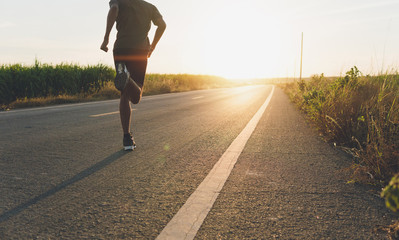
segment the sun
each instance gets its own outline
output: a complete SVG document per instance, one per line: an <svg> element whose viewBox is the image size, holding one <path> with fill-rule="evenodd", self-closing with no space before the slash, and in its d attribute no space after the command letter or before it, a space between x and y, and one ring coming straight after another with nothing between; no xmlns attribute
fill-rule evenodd
<svg viewBox="0 0 399 240"><path fill-rule="evenodd" d="M208 16L203 32L203 38L198 40L203 42L203 46L201 54L206 56L206 61L202 67L208 72L228 78L252 78L273 77L279 74L276 70L280 61L282 44L280 31L281 27L272 15L266 15L254 6L242 1L228 5L221 13L215 15L213 14Z"/></svg>

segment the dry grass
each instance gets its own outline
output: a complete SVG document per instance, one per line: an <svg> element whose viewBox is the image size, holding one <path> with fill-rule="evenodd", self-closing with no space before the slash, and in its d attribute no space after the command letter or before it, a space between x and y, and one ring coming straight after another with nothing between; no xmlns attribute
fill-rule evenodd
<svg viewBox="0 0 399 240"><path fill-rule="evenodd" d="M54 105L75 103L84 102L105 100L116 99L120 97L120 93L114 86L112 82L105 83L103 88L101 88L97 93L86 95L88 94L66 95L67 94L62 95L54 96L41 97L31 98L18 99L14 101L7 105L3 105L2 108L4 110L16 109L23 108L38 107Z"/></svg>
<svg viewBox="0 0 399 240"><path fill-rule="evenodd" d="M387 238L390 240L398 240L399 238L399 222L396 222L388 226L380 227L375 230L375 232L386 232L387 234Z"/></svg>
<svg viewBox="0 0 399 240"><path fill-rule="evenodd" d="M344 77L334 78L326 78L322 75L314 76L311 80L288 84L282 86L292 99L316 124L329 140L335 143L354 155L354 161L352 167L352 181L357 181L385 185L393 175L399 171L399 106L398 102L399 92L399 74L389 74L378 76L362 76L355 66Z"/></svg>
<svg viewBox="0 0 399 240"><path fill-rule="evenodd" d="M351 182L358 182L376 185L381 187L389 183L380 195L385 198L386 206L394 211L399 211L399 175L394 176L399 170L399 73L376 76L362 76L359 70L355 67L346 73L346 77L332 78L326 78L322 75L314 76L310 80L282 85L291 98L309 117L331 142L335 143L354 157L351 169ZM399 239L399 221L387 227L381 227L375 230L386 232L389 239Z"/></svg>
<svg viewBox="0 0 399 240"><path fill-rule="evenodd" d="M233 87L243 85L243 83L233 82L220 77L204 75L176 74L147 74L144 86L144 91L143 95L151 95L195 90L225 87ZM1 109L6 110L20 108L36 107L60 104L75 103L80 102L116 99L120 97L120 92L115 87L112 81L113 77L111 74L111 80L103 82L95 90L91 89L90 91L72 95L64 94L60 94L55 96L50 94L48 96L38 97L26 97L22 98L20 97L13 101L7 104L1 104Z"/></svg>
<svg viewBox="0 0 399 240"><path fill-rule="evenodd" d="M146 77L144 87L144 95L149 95L166 93L179 92L189 91L194 90L207 89L225 87L230 87L237 86L240 84L232 82L221 77L204 75L177 74L148 74Z"/></svg>

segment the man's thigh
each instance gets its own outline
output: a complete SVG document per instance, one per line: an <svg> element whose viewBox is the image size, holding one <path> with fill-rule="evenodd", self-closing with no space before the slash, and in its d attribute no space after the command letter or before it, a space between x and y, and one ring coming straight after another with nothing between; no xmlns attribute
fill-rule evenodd
<svg viewBox="0 0 399 240"><path fill-rule="evenodd" d="M147 50L129 49L117 49L115 50L114 51L114 60L116 65L118 61L119 62L123 62L125 63L128 70L132 79L141 87L144 85L144 81L146 73L147 63L147 56L148 52Z"/></svg>
<svg viewBox="0 0 399 240"><path fill-rule="evenodd" d="M136 59L129 61L126 62L126 66L129 72L132 79L141 87L145 84L144 83L146 72L147 64L147 60L146 56L141 56L143 55L139 56L134 56L138 59Z"/></svg>

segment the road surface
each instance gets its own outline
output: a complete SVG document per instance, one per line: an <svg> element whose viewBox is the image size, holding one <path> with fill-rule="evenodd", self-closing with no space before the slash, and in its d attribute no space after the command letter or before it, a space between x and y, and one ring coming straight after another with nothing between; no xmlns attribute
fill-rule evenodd
<svg viewBox="0 0 399 240"><path fill-rule="evenodd" d="M240 88L205 90L145 97L133 110L133 130L138 148L133 152L123 152L121 127L118 112L118 101L109 101L0 112L0 239L151 239L160 238L160 234L198 188L227 150L270 96L271 100L245 145L228 177L194 235L196 239L384 239L385 235L372 233L377 225L389 224L396 218L384 206L383 201L368 187L346 184L346 177L342 170L350 165L350 158L321 140L317 132L312 129L280 89L276 88L272 97L272 86L250 86Z"/></svg>

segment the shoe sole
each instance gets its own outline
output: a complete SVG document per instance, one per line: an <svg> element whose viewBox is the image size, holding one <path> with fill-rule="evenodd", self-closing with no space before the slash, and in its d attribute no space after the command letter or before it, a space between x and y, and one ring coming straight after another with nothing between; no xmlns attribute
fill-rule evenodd
<svg viewBox="0 0 399 240"><path fill-rule="evenodd" d="M132 146L124 146L124 151L132 151L137 147L134 145Z"/></svg>
<svg viewBox="0 0 399 240"><path fill-rule="evenodd" d="M119 73L121 74L117 74L114 81L115 86L119 91L123 91L125 88L127 84L129 77L127 73Z"/></svg>

